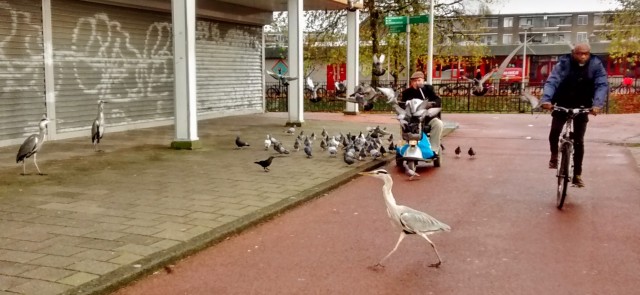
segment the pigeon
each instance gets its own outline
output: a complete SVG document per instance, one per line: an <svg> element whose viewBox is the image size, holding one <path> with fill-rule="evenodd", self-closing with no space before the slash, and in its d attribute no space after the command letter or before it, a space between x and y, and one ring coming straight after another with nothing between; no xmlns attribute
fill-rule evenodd
<svg viewBox="0 0 640 295"><path fill-rule="evenodd" d="M362 150L361 148L358 156L358 160L363 161L366 157L366 152L364 148L362 148Z"/></svg>
<svg viewBox="0 0 640 295"><path fill-rule="evenodd" d="M311 140L314 140L315 142L316 138L315 132L311 132L313 133L310 135Z"/></svg>
<svg viewBox="0 0 640 295"><path fill-rule="evenodd" d="M269 158L265 160L259 161L254 162L254 163L259 165L262 166L265 172L269 172L270 171L268 167L271 165L272 161L274 158L275 157L271 156Z"/></svg>
<svg viewBox="0 0 640 295"><path fill-rule="evenodd" d="M413 180L415 177L419 177L420 175L409 167L407 163L407 161L403 161L403 165L405 173L406 174L409 176L409 180Z"/></svg>
<svg viewBox="0 0 640 295"><path fill-rule="evenodd" d="M347 165L351 165L355 163L355 159L352 157L348 155L350 154L346 153L344 155L344 161Z"/></svg>
<svg viewBox="0 0 640 295"><path fill-rule="evenodd" d="M269 150L268 149L271 145L272 143L270 139L266 139L264 142L264 143L265 150Z"/></svg>
<svg viewBox="0 0 640 295"><path fill-rule="evenodd" d="M274 144L274 150L278 152L280 154L287 154L291 153L279 142Z"/></svg>
<svg viewBox="0 0 640 295"><path fill-rule="evenodd" d="M385 98L386 96L387 101L386 102L391 105L397 105L398 103L398 97L400 97L401 93L400 91L396 93L393 89L389 88L377 87L378 91L380 91Z"/></svg>
<svg viewBox="0 0 640 295"><path fill-rule="evenodd" d="M321 133L321 135L323 138L328 136L328 134L325 128L324 127Z"/></svg>
<svg viewBox="0 0 640 295"><path fill-rule="evenodd" d="M394 140L393 135L394 134L390 134L388 138L389 143L390 142L393 142L393 138Z"/></svg>
<svg viewBox="0 0 640 295"><path fill-rule="evenodd" d="M529 102L533 111L535 109L539 106L539 101L540 101L537 97L525 90L525 91L522 92L521 99L526 102Z"/></svg>
<svg viewBox="0 0 640 295"><path fill-rule="evenodd" d="M391 152L395 152L396 148L396 144L395 146L394 142L391 142L388 147L388 151Z"/></svg>
<svg viewBox="0 0 640 295"><path fill-rule="evenodd" d="M455 151L456 157L457 157L459 158L461 153L461 149L459 145L455 150L454 153Z"/></svg>
<svg viewBox="0 0 640 295"><path fill-rule="evenodd" d="M292 81L297 79L297 77L291 77L283 75L279 73L277 74L271 71L267 70L266 72L272 77L277 80L278 80L278 82L284 84L282 85L287 86L289 85L289 81Z"/></svg>
<svg viewBox="0 0 640 295"><path fill-rule="evenodd" d="M373 66L372 73L377 76L381 76L385 74L386 70L387 69L383 69L382 66L383 63L386 55L382 54L378 58L374 53L373 58Z"/></svg>
<svg viewBox="0 0 640 295"><path fill-rule="evenodd" d="M328 151L330 156L333 157L335 157L337 154L337 147L335 146L330 146L329 148L328 146Z"/></svg>
<svg viewBox="0 0 640 295"><path fill-rule="evenodd" d="M320 143L320 146L323 151L327 149L327 144L324 138L323 138Z"/></svg>
<svg viewBox="0 0 640 295"><path fill-rule="evenodd" d="M304 144L305 145L311 146L310 145L312 144L311 140L307 137L305 135Z"/></svg>
<svg viewBox="0 0 640 295"><path fill-rule="evenodd" d="M474 150L472 150L474 149L470 147L470 149L468 151L469 156L472 158L474 158L476 154Z"/></svg>
<svg viewBox="0 0 640 295"><path fill-rule="evenodd" d="M235 143L237 147L237 149L240 149L246 146L250 146L251 145L246 142L242 141L239 136L237 136L235 142Z"/></svg>
<svg viewBox="0 0 640 295"><path fill-rule="evenodd" d="M295 127L292 127L288 128L286 131L285 129L285 133L287 133L289 135L293 135L295 132Z"/></svg>
<svg viewBox="0 0 640 295"><path fill-rule="evenodd" d="M300 143L300 142L297 138L294 143L293 147L296 152L299 151Z"/></svg>
<svg viewBox="0 0 640 295"><path fill-rule="evenodd" d="M306 153L307 158L311 158L312 156L312 149L310 145L305 145L304 149L305 155Z"/></svg>

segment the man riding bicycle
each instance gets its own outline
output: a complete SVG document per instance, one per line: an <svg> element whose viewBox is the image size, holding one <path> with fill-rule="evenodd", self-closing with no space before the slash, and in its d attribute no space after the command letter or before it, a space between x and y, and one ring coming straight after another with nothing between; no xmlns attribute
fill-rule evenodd
<svg viewBox="0 0 640 295"><path fill-rule="evenodd" d="M591 114L595 116L599 113L604 104L608 90L607 73L600 58L590 55L590 46L586 43L580 43L575 46L571 53L560 58L544 85L544 90L541 102L541 107L548 110L553 109L553 104L567 108L591 108ZM584 187L584 183L581 177L584 152L584 137L588 121L588 114L584 113L576 116L573 121L573 137L575 150L574 159L573 184L578 187ZM549 169L556 169L558 164L558 150L559 136L567 119L568 113L553 111L551 127L549 137L551 156L549 163Z"/></svg>

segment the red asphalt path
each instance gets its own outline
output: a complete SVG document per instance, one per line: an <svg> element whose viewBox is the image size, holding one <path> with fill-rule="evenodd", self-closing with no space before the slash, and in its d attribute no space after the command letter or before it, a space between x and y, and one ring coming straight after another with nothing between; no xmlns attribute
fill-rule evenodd
<svg viewBox="0 0 640 295"><path fill-rule="evenodd" d="M447 148L442 168L423 168L419 180L410 181L396 170L393 163L387 166L395 181L393 191L398 202L426 212L451 226L453 231L431 236L443 259L443 265L438 269L427 266L437 260L428 244L421 237L407 237L380 272L368 269L392 249L400 234L389 224L381 192L382 181L374 178L360 177L321 198L312 201L180 262L168 274L163 270L117 292L116 294L638 294L640 287L640 172L627 147L604 143L637 136L640 124L614 123L614 116L601 116L591 119L588 130L583 177L587 186L581 189L570 187L568 200L563 211L555 209L554 171L547 169L549 115L447 115L446 119L458 122L460 128L443 141ZM453 151L458 144L465 152L459 160L454 157ZM477 158L472 160L465 154L471 145L477 153Z"/></svg>

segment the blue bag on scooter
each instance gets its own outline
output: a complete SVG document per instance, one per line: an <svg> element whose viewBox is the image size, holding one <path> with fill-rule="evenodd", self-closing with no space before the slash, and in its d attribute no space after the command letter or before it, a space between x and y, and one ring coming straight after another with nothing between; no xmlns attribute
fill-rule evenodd
<svg viewBox="0 0 640 295"><path fill-rule="evenodd" d="M434 158L435 154L432 149L431 146L428 136L428 135L423 133L423 135L419 141L418 140L417 146L420 150L422 154L422 158L425 159L429 159ZM406 150L410 147L408 143L400 147L396 147L396 151L398 155L405 155Z"/></svg>

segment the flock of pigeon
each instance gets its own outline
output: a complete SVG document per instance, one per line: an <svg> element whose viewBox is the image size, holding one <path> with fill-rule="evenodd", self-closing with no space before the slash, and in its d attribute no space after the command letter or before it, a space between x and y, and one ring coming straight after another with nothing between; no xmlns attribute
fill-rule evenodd
<svg viewBox="0 0 640 295"><path fill-rule="evenodd" d="M393 134L389 132L385 128L377 127L367 127L366 133L361 131L356 135L350 133L344 134L341 132L335 136L330 136L324 127L319 136L313 132L307 135L303 129L296 135L296 128L292 127L285 130L286 136L296 136L292 141L289 145L267 133L264 143L264 150L273 149L278 156L286 156L302 150L304 157L309 159L314 157L319 148L321 153L325 154L329 157L338 158L339 150L343 150L342 159L348 165L354 164L357 160L362 161L369 159L376 160L388 153L395 153L396 147ZM264 160L253 162L262 167L265 172L269 172L269 167L276 156L271 156ZM235 140L236 149L243 149L252 145L237 136ZM319 145L315 143L319 141Z"/></svg>

